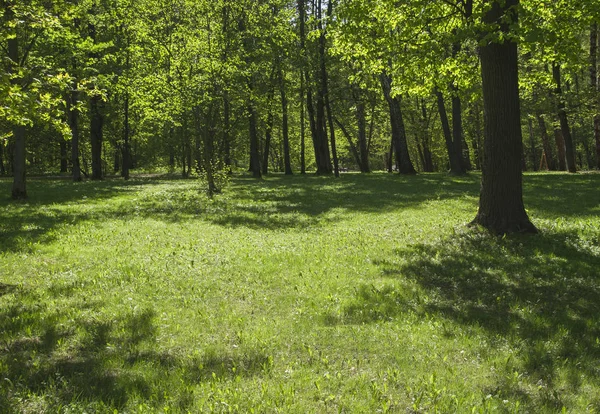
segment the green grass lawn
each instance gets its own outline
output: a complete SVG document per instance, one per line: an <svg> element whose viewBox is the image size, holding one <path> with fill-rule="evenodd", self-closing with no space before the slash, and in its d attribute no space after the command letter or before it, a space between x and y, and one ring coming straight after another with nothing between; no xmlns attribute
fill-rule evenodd
<svg viewBox="0 0 600 414"><path fill-rule="evenodd" d="M75 184L65 180L30 179L28 203L11 203L9 179L0 180L0 397L0 412L48 413L115 412L366 413L565 412L600 413L600 174L533 174L524 176L526 208L541 234L498 238L465 226L477 213L479 175L458 178L426 173L416 177L346 174L340 178L271 176L260 182L237 176L215 200L208 200L195 180L137 178Z"/></svg>

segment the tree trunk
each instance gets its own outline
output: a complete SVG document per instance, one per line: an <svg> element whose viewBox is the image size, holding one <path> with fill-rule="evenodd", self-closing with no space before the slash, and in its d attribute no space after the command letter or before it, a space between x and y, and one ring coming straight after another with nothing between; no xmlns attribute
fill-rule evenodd
<svg viewBox="0 0 600 414"><path fill-rule="evenodd" d="M479 210L473 222L497 234L503 234L511 232L538 232L530 221L524 207L522 195L522 182L521 157L523 152L520 119L520 107L518 81L518 63L517 44L505 35L505 40L501 43L489 43L481 46L480 52L484 107L484 155ZM503 33L509 33L509 23L516 23L517 18L516 11L519 0L494 1L484 17L484 23L490 24L497 23Z"/></svg>
<svg viewBox="0 0 600 414"><path fill-rule="evenodd" d="M339 177L339 162L337 152L336 140L334 124L332 111L329 94L328 76L325 57L326 57L325 50L326 36L325 31L322 31L320 39L321 67L321 79L322 79L326 112L330 136L331 149L331 153L333 160L333 166L335 177ZM329 0L327 10L327 17L331 18L332 14L333 2Z"/></svg>
<svg viewBox="0 0 600 414"><path fill-rule="evenodd" d="M436 89L435 92L437 99L437 105L447 150L449 159L450 169L450 173L456 175L460 175L464 174L460 158L460 154L457 150L457 148L454 144L452 133L448 119L443 95L440 91Z"/></svg>
<svg viewBox="0 0 600 414"><path fill-rule="evenodd" d="M2 142L0 142L0 175L5 175L6 173L6 171L4 163L4 146Z"/></svg>
<svg viewBox="0 0 600 414"><path fill-rule="evenodd" d="M74 182L79 182L82 180L79 156L79 111L76 107L78 103L78 91L74 89L71 92L69 115L69 124L71 131L71 152L72 174Z"/></svg>
<svg viewBox="0 0 600 414"><path fill-rule="evenodd" d="M596 155L596 168L600 170L600 112L600 94L598 94L598 27L597 23L594 23L591 28L590 35L590 83L592 91L598 98L596 102L596 109L597 113L594 117L594 131Z"/></svg>
<svg viewBox="0 0 600 414"><path fill-rule="evenodd" d="M565 141L561 129L558 128L554 130L555 142L557 147L558 165L558 170L563 171L567 171L567 165L566 154Z"/></svg>
<svg viewBox="0 0 600 414"><path fill-rule="evenodd" d="M537 171L538 170L537 161L537 154L535 146L535 138L533 125L533 121L532 117L528 117L529 141L530 139L530 158L533 171Z"/></svg>
<svg viewBox="0 0 600 414"><path fill-rule="evenodd" d="M560 66L557 64L553 64L553 77L556 84L555 92L558 100L558 115L561 130L564 141L566 152L566 159L568 171L571 173L576 173L577 171L574 149L574 145L565 108L564 100L562 94L561 77Z"/></svg>
<svg viewBox="0 0 600 414"><path fill-rule="evenodd" d="M127 91L125 92L124 113L124 125L123 134L122 161L121 176L127 181L130 177L130 137L129 114L129 92Z"/></svg>
<svg viewBox="0 0 600 414"><path fill-rule="evenodd" d="M263 151L262 174L268 174L268 167L272 135L273 126L274 122L273 107L272 103L274 96L275 81L274 76L275 74L274 67L270 77L269 86L269 92L267 98L268 112L267 116L267 120L265 132L265 143Z"/></svg>
<svg viewBox="0 0 600 414"><path fill-rule="evenodd" d="M543 149L546 160L547 166L550 171L556 171L557 167L555 159L553 154L552 147L548 134L544 118L541 114L537 114L537 118L540 130L542 141Z"/></svg>
<svg viewBox="0 0 600 414"><path fill-rule="evenodd" d="M386 101L389 107L392 137L396 154L396 161L400 174L407 174L412 175L416 173L409 154L406 133L401 108L401 97L391 97L391 85L392 79L384 72L380 74L380 80Z"/></svg>
<svg viewBox="0 0 600 414"><path fill-rule="evenodd" d="M292 175L293 173L291 166L290 148L289 139L288 111L288 102L286 92L285 76L282 69L280 64L279 71L279 81L281 101L282 111L282 134L283 142L284 164L285 175Z"/></svg>
<svg viewBox="0 0 600 414"><path fill-rule="evenodd" d="M91 154L92 180L100 180L103 178L102 173L102 151L103 129L103 117L100 111L100 104L101 98L97 94L90 99L90 122Z"/></svg>
<svg viewBox="0 0 600 414"><path fill-rule="evenodd" d="M358 141L359 147L360 161L359 165L361 173L370 173L368 150L367 149L366 122L365 105L358 94L357 92L355 95L356 113L356 117L358 128Z"/></svg>
<svg viewBox="0 0 600 414"><path fill-rule="evenodd" d="M67 141L62 137L59 138L60 154L60 173L64 173L68 172L68 160ZM0 170L4 171L3 170L3 167L1 153L1 148L0 149Z"/></svg>
<svg viewBox="0 0 600 414"><path fill-rule="evenodd" d="M253 102L251 102L248 107L249 115L249 125L250 147L250 170L254 178L262 178L260 163L259 146L259 142L257 128L257 116L255 108Z"/></svg>
<svg viewBox="0 0 600 414"><path fill-rule="evenodd" d="M462 107L461 101L458 95L453 94L452 99L452 130L454 149L455 152L458 156L460 163L460 174L464 174L471 168L470 163L470 158L468 146L467 146L463 136ZM454 93L458 93L458 89L453 86L452 88Z"/></svg>
<svg viewBox="0 0 600 414"><path fill-rule="evenodd" d="M12 129L13 133L13 141L12 164L13 174L12 199L27 199L26 182L26 130L24 126L15 124ZM19 50L18 37L15 33L15 36L8 39L8 56L10 60L9 65L9 73L18 73L20 61ZM6 12L8 20L15 16L11 7L6 7ZM21 80L17 77L11 79L11 85L19 85Z"/></svg>
<svg viewBox="0 0 600 414"><path fill-rule="evenodd" d="M357 150L356 146L352 140L352 138L348 131L340 121L336 118L334 118L335 122L338 126L342 132L342 133L346 138L350 148L350 150L352 154L357 165L360 167L361 163L361 160L358 149Z"/></svg>

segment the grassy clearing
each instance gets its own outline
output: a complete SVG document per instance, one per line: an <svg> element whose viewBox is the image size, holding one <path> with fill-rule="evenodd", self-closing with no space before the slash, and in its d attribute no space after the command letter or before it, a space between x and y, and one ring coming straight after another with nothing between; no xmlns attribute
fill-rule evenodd
<svg viewBox="0 0 600 414"><path fill-rule="evenodd" d="M57 180L33 180L28 187L32 198L26 203L0 202L0 412L365 412L562 412L600 412L600 174L538 174L525 177L525 199L532 219L542 231L541 235L495 238L464 226L475 215L479 183L477 175L461 178L424 174L417 177L348 174L339 178L273 176L261 181L235 177L225 193L212 201L199 192L196 181L158 179L73 183ZM1 180L0 194L9 194L9 181Z"/></svg>

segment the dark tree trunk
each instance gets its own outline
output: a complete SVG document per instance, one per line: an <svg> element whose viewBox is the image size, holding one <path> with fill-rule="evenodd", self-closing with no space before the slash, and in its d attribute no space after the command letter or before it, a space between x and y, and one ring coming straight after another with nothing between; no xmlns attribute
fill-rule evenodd
<svg viewBox="0 0 600 414"><path fill-rule="evenodd" d="M336 139L333 117L329 93L328 76L325 57L326 57L325 51L326 33L323 31L320 38L321 60L321 76L324 93L325 106L330 136L331 149L331 153L333 160L333 166L335 177L339 177L339 164L337 152ZM327 11L327 17L331 18L332 14L333 2L329 0Z"/></svg>
<svg viewBox="0 0 600 414"><path fill-rule="evenodd" d="M460 152L457 151L457 147L454 144L452 133L448 119L443 95L440 91L436 89L435 92L437 100L437 104L444 137L448 154L451 174L460 175L464 174L460 157Z"/></svg>
<svg viewBox="0 0 600 414"><path fill-rule="evenodd" d="M521 159L523 150L520 120L520 107L518 81L518 62L517 45L506 36L503 43L489 43L481 46L480 52L484 107L484 155L479 210L473 222L497 234L503 234L511 232L538 232L530 221L524 207L522 195L522 182ZM515 23L517 19L516 10L519 0L500 1L494 0L489 10L484 17L484 22L490 24L494 23L499 24L500 30L505 33L509 33L509 23Z"/></svg>
<svg viewBox="0 0 600 414"><path fill-rule="evenodd" d="M91 154L92 180L100 180L103 178L102 169L102 151L103 129L103 117L100 111L100 104L101 100L100 96L96 95L90 99L90 122Z"/></svg>
<svg viewBox="0 0 600 414"><path fill-rule="evenodd" d="M305 155L306 147L305 138L306 134L305 119L305 107L304 100L305 96L304 85L304 72L301 72L300 77L301 77L300 98L300 173L305 175L306 171L306 164Z"/></svg>
<svg viewBox="0 0 600 414"><path fill-rule="evenodd" d="M24 126L20 125L14 125L12 129L13 133L13 139L12 166L13 174L12 199L27 199L26 182L26 130ZM8 39L8 56L10 60L9 65L9 73L18 73L20 61L19 50L18 37L15 33L14 37ZM14 16L12 7L6 6L6 13L9 20ZM11 79L11 84L16 85L22 80L16 77Z"/></svg>
<svg viewBox="0 0 600 414"><path fill-rule="evenodd" d="M597 23L594 23L591 28L590 35L590 83L592 90L598 97L596 104L596 111L600 112L600 96L598 92L598 27ZM596 168L600 170L600 113L597 113L594 117L594 129L596 161Z"/></svg>
<svg viewBox="0 0 600 414"><path fill-rule="evenodd" d="M0 142L0 175L5 175L6 173L6 171L4 163L4 147L3 143Z"/></svg>
<svg viewBox="0 0 600 414"><path fill-rule="evenodd" d="M293 173L291 166L290 148L289 139L288 111L288 102L287 98L286 89L285 76L280 65L279 72L280 92L282 111L282 129L284 164L284 170L286 175L292 175Z"/></svg>
<svg viewBox="0 0 600 414"><path fill-rule="evenodd" d="M474 127L475 131L473 139L473 146L475 153L476 166L477 170L481 170L483 162L483 150L482 152L483 144L483 137L481 123L481 112L478 103L476 103L473 108L474 118Z"/></svg>
<svg viewBox="0 0 600 414"><path fill-rule="evenodd" d="M79 112L76 107L78 103L78 91L74 89L71 92L69 115L69 124L71 131L71 157L73 181L78 182L82 180L81 169L79 155Z"/></svg>
<svg viewBox="0 0 600 414"><path fill-rule="evenodd" d="M544 118L541 114L537 114L537 118L540 130L544 155L548 169L552 171L556 171L557 167L552 148L548 134Z"/></svg>
<svg viewBox="0 0 600 414"><path fill-rule="evenodd" d="M567 166L569 172L576 174L577 170L574 149L574 145L566 112L564 100L562 94L561 77L560 66L557 64L553 64L553 77L556 84L555 92L558 100L558 117L560 122L560 126L565 145Z"/></svg>
<svg viewBox="0 0 600 414"><path fill-rule="evenodd" d="M26 182L26 131L25 126L19 125L15 125L13 129L14 152L13 153L13 175L12 198L16 200L21 199L27 199Z"/></svg>
<svg viewBox="0 0 600 414"><path fill-rule="evenodd" d="M68 154L67 141L62 137L61 137L59 142L60 148L60 173L64 173L68 172ZM0 169L3 171L2 159L1 154L1 147L0 149Z"/></svg>
<svg viewBox="0 0 600 414"><path fill-rule="evenodd" d="M567 163L566 154L565 141L562 132L562 130L558 128L554 130L555 142L557 147L558 165L558 170L563 171L567 171Z"/></svg>
<svg viewBox="0 0 600 414"><path fill-rule="evenodd" d="M401 97L391 97L391 85L392 79L385 72L380 75L380 79L385 98L389 107L392 137L396 154L396 161L400 174L407 174L411 175L416 173L409 154L406 133L401 108Z"/></svg>
<svg viewBox="0 0 600 414"><path fill-rule="evenodd" d="M273 108L272 102L274 97L275 80L274 77L275 73L273 68L270 78L269 85L269 92L267 98L268 112L267 117L267 121L265 131L265 141L263 151L262 174L268 174L268 168L269 158L271 147L272 133L274 121Z"/></svg>
<svg viewBox="0 0 600 414"><path fill-rule="evenodd" d="M356 163L359 167L360 169L361 161L361 160L358 149L352 139L352 137L348 131L342 123L336 118L334 118L335 123L336 123L342 132L342 133L346 138L350 148L350 150L353 156Z"/></svg>
<svg viewBox="0 0 600 414"><path fill-rule="evenodd" d="M421 132L422 138L421 142L423 155L423 172L433 172L433 162L432 155L430 147L429 122L428 118L427 109L424 100L421 100L420 108L421 114Z"/></svg>

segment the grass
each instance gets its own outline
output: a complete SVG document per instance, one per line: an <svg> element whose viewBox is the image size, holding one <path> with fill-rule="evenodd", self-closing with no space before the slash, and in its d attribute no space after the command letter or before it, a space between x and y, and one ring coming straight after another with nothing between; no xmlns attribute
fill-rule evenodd
<svg viewBox="0 0 600 414"><path fill-rule="evenodd" d="M0 202L0 412L47 413L62 412L342 412L363 413L386 412L498 412L503 413L600 412L600 174L531 174L525 176L525 203L541 235L498 238L465 226L477 212L478 175L459 178L430 173L411 177L345 174L340 178L271 176L259 182L239 176L213 201L201 193L197 181L143 178L76 183L48 179L30 180L28 203ZM0 194L9 194L10 182L0 180Z"/></svg>

